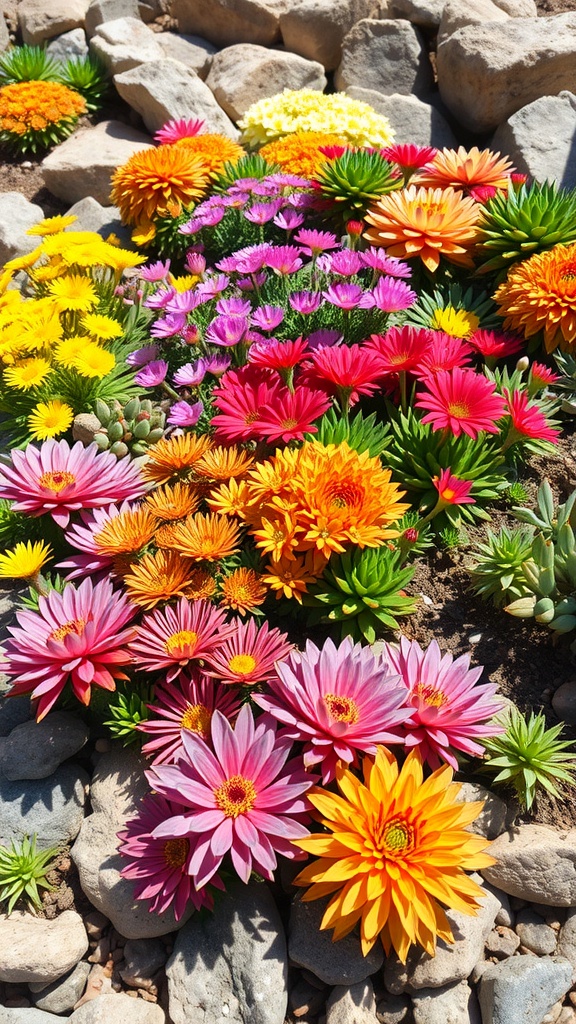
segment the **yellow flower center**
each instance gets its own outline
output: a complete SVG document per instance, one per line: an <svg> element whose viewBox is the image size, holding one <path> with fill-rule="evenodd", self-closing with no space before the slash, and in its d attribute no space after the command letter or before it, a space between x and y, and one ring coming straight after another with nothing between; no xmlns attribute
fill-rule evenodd
<svg viewBox="0 0 576 1024"><path fill-rule="evenodd" d="M255 804L257 793L252 781L240 775L234 775L214 791L216 805L223 812L225 816L234 818L251 810Z"/></svg>
<svg viewBox="0 0 576 1024"><path fill-rule="evenodd" d="M209 734L210 724L212 715L208 708L202 704L196 704L194 705L188 704L180 722L181 728L200 734L206 738Z"/></svg>
<svg viewBox="0 0 576 1024"><path fill-rule="evenodd" d="M198 636L195 631L182 630L168 637L164 645L166 653L173 657L191 657L197 644Z"/></svg>
<svg viewBox="0 0 576 1024"><path fill-rule="evenodd" d="M164 843L163 854L166 864L172 868L182 867L187 859L189 851L189 840L185 838L178 838L176 839L169 839Z"/></svg>
<svg viewBox="0 0 576 1024"><path fill-rule="evenodd" d="M359 711L358 706L352 698L329 693L324 696L325 703L332 718L337 721L353 724L359 720Z"/></svg>
<svg viewBox="0 0 576 1024"><path fill-rule="evenodd" d="M442 691L437 689L432 684L426 684L419 682L414 688L413 693L428 706L433 707L441 707L446 704L448 699Z"/></svg>
<svg viewBox="0 0 576 1024"><path fill-rule="evenodd" d="M459 418L464 418L468 417L470 413L470 409L465 403L461 402L456 402L448 404L448 410L450 415Z"/></svg>
<svg viewBox="0 0 576 1024"><path fill-rule="evenodd" d="M444 488L440 493L441 498L446 501L451 502L454 498L456 493L453 489L449 488Z"/></svg>
<svg viewBox="0 0 576 1024"><path fill-rule="evenodd" d="M232 657L228 663L229 670L240 675L247 675L253 672L257 664L256 660L251 654L237 654Z"/></svg>
<svg viewBox="0 0 576 1024"><path fill-rule="evenodd" d="M55 472L47 472L41 475L39 479L39 483L42 488L53 491L55 493L59 493L68 486L74 483L76 478L72 473L64 471L59 471Z"/></svg>
<svg viewBox="0 0 576 1024"><path fill-rule="evenodd" d="M298 426L298 421L293 418L288 418L281 421L280 425L283 429L288 430L292 430Z"/></svg>
<svg viewBox="0 0 576 1024"><path fill-rule="evenodd" d="M67 636L73 633L79 636L81 636L86 625L86 620L82 619L76 619L63 624L54 630L49 634L48 639L56 641L61 641Z"/></svg>
<svg viewBox="0 0 576 1024"><path fill-rule="evenodd" d="M406 853L413 846L413 829L406 821L401 818L394 818L387 822L384 826L382 834L382 844L385 852L397 855Z"/></svg>

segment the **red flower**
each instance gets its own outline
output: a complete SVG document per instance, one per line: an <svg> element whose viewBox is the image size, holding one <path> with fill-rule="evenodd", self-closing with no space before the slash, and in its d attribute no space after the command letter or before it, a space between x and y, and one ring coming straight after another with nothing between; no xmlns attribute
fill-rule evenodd
<svg viewBox="0 0 576 1024"><path fill-rule="evenodd" d="M557 443L560 430L550 427L545 415L536 403L530 403L528 395L525 391L518 391L511 392L507 389L503 389L506 400L506 412L512 419L511 429L506 441L506 448L521 436Z"/></svg>
<svg viewBox="0 0 576 1024"><path fill-rule="evenodd" d="M537 362L533 362L530 371L530 376L529 381L531 394L557 382L561 378L549 368L543 364Z"/></svg>
<svg viewBox="0 0 576 1024"><path fill-rule="evenodd" d="M450 371L441 371L426 381L427 391L422 392L416 400L416 406L428 411L421 421L425 424L430 422L433 430L447 429L457 436L464 432L473 439L477 438L479 432L498 433L497 421L505 414L505 401L496 391L493 383L483 376L470 369L456 368Z"/></svg>
<svg viewBox="0 0 576 1024"><path fill-rule="evenodd" d="M524 346L524 340L514 335L502 332L489 330L477 330L467 339L469 344L479 353L486 358L505 358L520 351Z"/></svg>
<svg viewBox="0 0 576 1024"><path fill-rule="evenodd" d="M402 327L393 327L384 335L372 335L364 351L376 351L381 359L381 373L388 374L413 371L419 364L429 347L431 339L431 331L406 325Z"/></svg>
<svg viewBox="0 0 576 1024"><path fill-rule="evenodd" d="M270 369L279 370L290 369L296 366L305 356L308 351L308 342L301 337L294 340L279 341L273 338L269 342L255 343L249 349L248 358L251 364Z"/></svg>
<svg viewBox="0 0 576 1024"><path fill-rule="evenodd" d="M456 367L463 366L471 362L472 352L469 344L461 339L438 331L430 331L431 340L423 355L414 371L415 375L422 378L435 374L443 370L451 370Z"/></svg>
<svg viewBox="0 0 576 1024"><path fill-rule="evenodd" d="M452 474L450 468L441 471L440 476L435 476L432 481L438 492L440 500L446 505L459 505L471 503L475 503L475 499L470 496L473 483L472 481L460 479Z"/></svg>
<svg viewBox="0 0 576 1024"><path fill-rule="evenodd" d="M342 398L349 396L352 403L357 402L359 395L371 395L378 387L378 381L383 375L381 358L377 352L359 344L323 347L314 352L304 370L303 377L308 384L319 387L331 395L337 394Z"/></svg>
<svg viewBox="0 0 576 1024"><path fill-rule="evenodd" d="M284 387L272 371L248 364L237 370L227 372L213 393L213 403L220 412L211 419L219 436L227 441L239 441L263 437L259 422L261 409L268 403L274 403Z"/></svg>
<svg viewBox="0 0 576 1024"><path fill-rule="evenodd" d="M436 148L428 146L419 146L412 144L396 144L381 150L381 155L387 160L397 163L403 171L413 171L423 167L434 158L437 152Z"/></svg>
<svg viewBox="0 0 576 1024"><path fill-rule="evenodd" d="M294 393L287 390L279 392L274 401L261 409L258 425L260 434L269 441L282 439L286 443L292 440L302 440L305 432L317 432L314 421L324 414L331 405L329 398L322 392L301 387Z"/></svg>

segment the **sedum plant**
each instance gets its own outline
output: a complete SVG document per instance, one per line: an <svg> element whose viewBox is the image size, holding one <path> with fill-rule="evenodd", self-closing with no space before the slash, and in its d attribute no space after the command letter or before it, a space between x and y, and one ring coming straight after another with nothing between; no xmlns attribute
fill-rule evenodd
<svg viewBox="0 0 576 1024"><path fill-rule="evenodd" d="M505 729L503 733L483 740L486 755L483 766L493 777L493 783L512 784L523 808L530 809L538 792L544 790L554 797L558 796L557 782L573 783L576 758L576 754L567 752L573 743L559 738L563 728L562 723L547 729L544 714L531 712L527 718L515 706L498 718Z"/></svg>
<svg viewBox="0 0 576 1024"><path fill-rule="evenodd" d="M145 455L148 445L155 443L164 436L165 413L146 399L141 400L137 397L131 399L123 406L118 402L107 403L97 399L95 405L95 413L101 424L101 430L95 434L94 439L101 450L109 450L120 459L130 453L135 456Z"/></svg>
<svg viewBox="0 0 576 1024"><path fill-rule="evenodd" d="M26 899L31 910L42 908L42 902L39 890L43 888L52 892L55 888L47 881L46 874L50 864L58 854L58 850L54 847L41 851L36 850L36 834L31 837L24 837L20 842L12 839L10 848L0 846L0 903L8 902L7 913L11 913L16 903L22 898Z"/></svg>
<svg viewBox="0 0 576 1024"><path fill-rule="evenodd" d="M497 534L487 529L487 538L485 542L478 545L475 553L478 558L470 570L474 591L485 600L490 599L498 609L511 601L525 597L529 592L523 568L524 563L531 557L532 547L532 531L519 529L509 529L504 525Z"/></svg>

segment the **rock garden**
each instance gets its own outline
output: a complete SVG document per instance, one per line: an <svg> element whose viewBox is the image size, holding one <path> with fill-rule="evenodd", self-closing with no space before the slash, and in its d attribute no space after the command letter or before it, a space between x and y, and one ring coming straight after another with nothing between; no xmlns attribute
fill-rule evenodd
<svg viewBox="0 0 576 1024"><path fill-rule="evenodd" d="M576 1024L576 448L576 3L571 0L4 0L0 26L0 1024L514 1024Z"/></svg>

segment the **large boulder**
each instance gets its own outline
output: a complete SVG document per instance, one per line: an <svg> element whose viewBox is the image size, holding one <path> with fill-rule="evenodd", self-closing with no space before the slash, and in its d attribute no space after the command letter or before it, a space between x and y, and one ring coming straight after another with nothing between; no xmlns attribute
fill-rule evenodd
<svg viewBox="0 0 576 1024"><path fill-rule="evenodd" d="M482 870L482 874L491 884L511 895L536 903L557 907L567 907L576 906L576 828L565 834L540 824L524 824L498 837L490 847L490 853L495 859L496 863Z"/></svg>
<svg viewBox="0 0 576 1024"><path fill-rule="evenodd" d="M327 84L323 66L318 62L308 60L293 53L284 52L252 44L238 44L221 50L214 56L206 83L213 93L218 103L233 121L237 122L253 103L281 92L286 88L293 90L308 88L322 92Z"/></svg>
<svg viewBox="0 0 576 1024"><path fill-rule="evenodd" d="M437 42L441 43L459 29L471 25L482 25L488 22L507 22L511 16L503 10L492 0L449 0L443 7L438 29Z"/></svg>
<svg viewBox="0 0 576 1024"><path fill-rule="evenodd" d="M571 986L572 972L571 964L563 958L521 956L510 958L489 967L483 972L479 985L479 998L483 1021L488 1021L492 1024L540 1024L557 1001L561 1000Z"/></svg>
<svg viewBox="0 0 576 1024"><path fill-rule="evenodd" d="M68 1019L73 1024L165 1024L166 1017L164 1011L159 1005L139 999L134 999L125 993L111 993L98 996L78 1007Z"/></svg>
<svg viewBox="0 0 576 1024"><path fill-rule="evenodd" d="M24 44L37 45L48 39L52 38L70 30L83 26L88 6L88 0L50 0L50 4L44 0L20 0L18 7L18 20Z"/></svg>
<svg viewBox="0 0 576 1024"><path fill-rule="evenodd" d="M139 19L132 17L124 17L99 25L90 42L90 50L105 66L112 75L125 71L151 60L161 60L165 56L164 51L158 40L158 36Z"/></svg>
<svg viewBox="0 0 576 1024"><path fill-rule="evenodd" d="M562 91L558 96L544 96L516 112L496 130L492 143L492 148L509 155L518 170L537 180L554 180L564 188L576 188L576 94ZM576 693L575 684L567 683L559 688L565 692L558 698L557 690L552 703L557 711L562 697L568 693Z"/></svg>
<svg viewBox="0 0 576 1024"><path fill-rule="evenodd" d="M327 898L304 902L297 896L293 901L290 918L289 931L289 951L291 962L310 971L328 985L348 987L360 983L380 969L384 959L382 946L378 942L367 955L363 955L358 934L351 933L339 941L334 943L331 930L321 930L320 925L329 901Z"/></svg>
<svg viewBox="0 0 576 1024"><path fill-rule="evenodd" d="M248 42L268 46L280 41L279 15L290 6L289 0L173 0L171 9L172 15L177 21L180 32L192 33L207 39L220 48L243 42Z"/></svg>
<svg viewBox="0 0 576 1024"><path fill-rule="evenodd" d="M9 781L0 777L0 844L6 845L11 839L18 840L36 834L38 849L64 846L75 839L83 821L89 781L88 776L83 770L72 764L63 764L48 778L24 781Z"/></svg>
<svg viewBox="0 0 576 1024"><path fill-rule="evenodd" d="M327 70L334 70L341 61L343 39L357 21L368 18L384 18L391 17L391 0L294 0L280 16L280 29L284 45L287 49L311 60L319 61Z"/></svg>
<svg viewBox="0 0 576 1024"><path fill-rule="evenodd" d="M434 146L438 148L454 148L458 145L456 138L447 120L436 106L412 96L395 94L387 95L371 89L365 89L353 86L346 90L348 96L369 104L380 114L387 117L394 132L394 143L413 143L420 146Z"/></svg>
<svg viewBox="0 0 576 1024"><path fill-rule="evenodd" d="M0 946L2 953L0 960L0 981L15 983L21 982L50 984L69 972L79 961L88 949L88 939L80 914L68 909L51 921L25 912L13 911L10 915L0 914Z"/></svg>
<svg viewBox="0 0 576 1024"><path fill-rule="evenodd" d="M86 32L89 38L94 34L98 26L121 18L132 17L138 19L140 15L138 0L91 0L86 14L85 25Z"/></svg>
<svg viewBox="0 0 576 1024"><path fill-rule="evenodd" d="M168 32L163 32L156 35L157 40L163 51L165 57L178 61L196 72L201 79L205 80L209 72L213 57L217 50L210 42L198 36Z"/></svg>
<svg viewBox="0 0 576 1024"><path fill-rule="evenodd" d="M150 138L143 133L123 123L116 121L104 121L94 127L82 129L63 142L43 159L41 169L46 186L55 196L73 203L90 196L103 205L107 205L109 201L112 174L117 167L125 163L136 152L153 147Z"/></svg>
<svg viewBox="0 0 576 1024"><path fill-rule="evenodd" d="M0 193L0 265L18 256L22 256L36 248L38 244L38 237L27 235L27 230L44 218L44 214L41 207L30 202L19 192L11 191Z"/></svg>
<svg viewBox="0 0 576 1024"><path fill-rule="evenodd" d="M462 125L474 132L484 132L492 130L518 110L544 95L556 95L565 89L576 93L576 11L545 18L516 18L501 22L469 25L457 30L439 45L437 53L438 82L441 95L446 105Z"/></svg>
<svg viewBox="0 0 576 1024"><path fill-rule="evenodd" d="M419 32L410 22L403 20L390 20L362 19L345 36L342 47L342 60L334 76L335 87L341 91L347 91L352 85L386 94L394 93L424 95L429 92L433 81L432 69L423 39Z"/></svg>
<svg viewBox="0 0 576 1024"><path fill-rule="evenodd" d="M57 710L40 722L31 720L18 725L0 745L0 775L11 781L42 779L51 775L62 762L66 760L82 748L88 739L88 729L78 716Z"/></svg>

